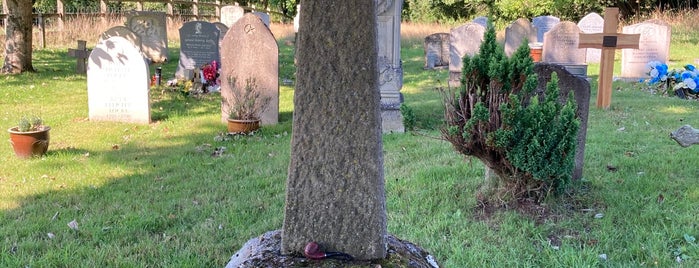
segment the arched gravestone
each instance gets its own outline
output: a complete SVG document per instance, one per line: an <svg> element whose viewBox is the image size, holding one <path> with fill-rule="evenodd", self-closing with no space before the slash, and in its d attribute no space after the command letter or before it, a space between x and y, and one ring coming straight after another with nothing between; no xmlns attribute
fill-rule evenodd
<svg viewBox="0 0 699 268"><path fill-rule="evenodd" d="M553 16L548 15L550 16L539 16L532 19L532 23L537 29L537 42L544 42L544 34L554 27L554 26L560 22L560 18Z"/></svg>
<svg viewBox="0 0 699 268"><path fill-rule="evenodd" d="M168 60L169 56L167 36L166 20L166 16L164 12L138 11L130 13L126 23L127 27L139 36L142 42L141 49L144 55L153 62L158 63L162 63Z"/></svg>
<svg viewBox="0 0 699 268"><path fill-rule="evenodd" d="M646 64L651 61L658 61L668 63L669 59L670 44L671 38L671 29L670 25L663 21L659 20L650 20L640 23L623 27L623 33L628 34L640 34L639 45L639 49L634 50L628 49L622 51L621 62L621 76L624 78L629 78L636 81L640 78L648 77Z"/></svg>
<svg viewBox="0 0 699 268"><path fill-rule="evenodd" d="M230 28L224 38L221 50L221 71L222 121L226 121L230 112L233 101L233 88L244 89L247 79L254 79L263 96L271 97L271 101L261 116L261 124L268 125L278 123L279 111L278 48L275 38L259 17L251 13L247 13ZM233 78L235 78L235 84L232 84Z"/></svg>
<svg viewBox="0 0 699 268"><path fill-rule="evenodd" d="M604 26L604 19L598 13L592 12L587 15L581 19L578 23L580 30L585 33L602 33ZM587 48L586 62L591 63L599 63L601 58L601 50L599 49Z"/></svg>
<svg viewBox="0 0 699 268"><path fill-rule="evenodd" d="M460 79L462 66L462 60L465 55L472 56L479 52L480 46L483 40L486 29L482 25L475 23L470 22L450 30L450 49L449 72L450 70L449 83L449 87L458 87L460 83Z"/></svg>
<svg viewBox="0 0 699 268"><path fill-rule="evenodd" d="M148 64L142 55L140 49L130 41L122 37L114 36L97 44L92 51L88 60L87 79L89 120L94 121L104 121L127 122L147 124L150 122L149 84L149 71Z"/></svg>
<svg viewBox="0 0 699 268"><path fill-rule="evenodd" d="M509 58L518 49L523 42L532 43L537 43L537 29L527 19L521 18L511 23L505 30L505 53Z"/></svg>
<svg viewBox="0 0 699 268"><path fill-rule="evenodd" d="M98 42L101 42L111 37L115 36L119 36L124 38L132 42L135 46L140 48L142 43L140 37L128 28L124 26L116 26L107 30L100 35Z"/></svg>

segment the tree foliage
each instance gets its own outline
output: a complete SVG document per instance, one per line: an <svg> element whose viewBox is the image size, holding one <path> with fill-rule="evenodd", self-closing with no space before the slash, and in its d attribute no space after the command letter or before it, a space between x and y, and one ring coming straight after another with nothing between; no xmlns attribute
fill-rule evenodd
<svg viewBox="0 0 699 268"><path fill-rule="evenodd" d="M506 192L517 198L532 198L539 200L552 190L563 189L571 179L573 170L579 122L575 114L575 105L570 94L565 103L559 103L559 92L557 80L554 75L543 94L536 92L537 78L533 70L533 63L526 43L519 48L510 59L506 57L503 49L496 41L495 30L491 28L487 31L478 55L463 58L461 85L457 93L444 93L446 126L442 131L443 135L460 153L478 158L497 175L497 184Z"/></svg>
<svg viewBox="0 0 699 268"><path fill-rule="evenodd" d="M636 0L632 1L624 0L539 0L535 1L523 0L405 0L403 14L405 19L416 22L439 22L469 19L478 15L489 16L495 19L494 23L498 25L504 25L519 18L531 18L542 15L552 15L557 16L564 20L576 21L591 12L601 13L605 7L615 6L620 8L621 15L628 17L645 14L655 9L666 10L670 9L697 8L699 0Z"/></svg>

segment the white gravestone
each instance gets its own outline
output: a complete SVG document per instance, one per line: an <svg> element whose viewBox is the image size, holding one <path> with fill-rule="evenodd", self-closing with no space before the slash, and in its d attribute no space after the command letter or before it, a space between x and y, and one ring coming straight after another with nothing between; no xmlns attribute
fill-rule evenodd
<svg viewBox="0 0 699 268"><path fill-rule="evenodd" d="M145 124L150 123L149 82L149 70L147 61L142 55L140 49L130 41L122 37L114 36L97 44L92 51L88 60L87 75L88 101L89 119L93 121L106 121L140 123Z"/></svg>
<svg viewBox="0 0 699 268"><path fill-rule="evenodd" d="M578 26L582 32L587 33L603 33L604 19L599 14L592 12L585 16L578 22ZM591 63L599 63L601 58L601 49L587 48L586 62Z"/></svg>
<svg viewBox="0 0 699 268"><path fill-rule="evenodd" d="M639 45L639 49L635 50L627 49L622 51L622 56L621 77L635 80L648 76L647 63L651 61L658 61L668 63L671 37L671 27L665 22L658 20L650 20L640 23L623 27L623 33L630 34L640 34Z"/></svg>
<svg viewBox="0 0 699 268"><path fill-rule="evenodd" d="M404 132L404 127L402 123L402 117L399 109L402 102L402 96L400 92L402 86L403 72L400 54L400 28L401 20L402 0L377 0L377 27L378 55L379 87L381 98L382 131L385 133L392 132Z"/></svg>
<svg viewBox="0 0 699 268"><path fill-rule="evenodd" d="M231 6L227 6L221 7L221 17L220 21L224 24L229 28L238 20L243 16L245 12L243 8L237 5L229 5Z"/></svg>

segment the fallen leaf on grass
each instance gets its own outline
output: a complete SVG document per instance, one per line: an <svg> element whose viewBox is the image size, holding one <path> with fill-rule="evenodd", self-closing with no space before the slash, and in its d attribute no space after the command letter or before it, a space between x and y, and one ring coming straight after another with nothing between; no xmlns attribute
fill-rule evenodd
<svg viewBox="0 0 699 268"><path fill-rule="evenodd" d="M74 220L72 221L67 224L69 228L71 228L73 230L78 231L79 227L78 229L78 224L76 220Z"/></svg>
<svg viewBox="0 0 699 268"><path fill-rule="evenodd" d="M661 194L659 194L657 198L657 202L659 203L663 203L664 201L664 196Z"/></svg>
<svg viewBox="0 0 699 268"><path fill-rule="evenodd" d="M112 146L112 150L119 150L120 148L121 147L117 144L115 144Z"/></svg>
<svg viewBox="0 0 699 268"><path fill-rule="evenodd" d="M607 165L607 170L611 172L616 172L618 168L614 166L610 165Z"/></svg>

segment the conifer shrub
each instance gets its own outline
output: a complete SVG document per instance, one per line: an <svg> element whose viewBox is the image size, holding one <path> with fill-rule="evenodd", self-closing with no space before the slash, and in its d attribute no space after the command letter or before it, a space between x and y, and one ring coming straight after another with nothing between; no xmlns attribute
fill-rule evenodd
<svg viewBox="0 0 699 268"><path fill-rule="evenodd" d="M460 88L455 91L444 91L445 113L445 126L442 130L443 137L453 144L456 151L468 156L473 156L481 160L493 174L480 194L500 201L530 199L539 202L550 193L562 190L570 181L572 176L576 146L576 139L580 121L576 116L576 106L571 92L568 96L560 96L555 72L544 90L537 91L537 75L533 72L534 67L526 42L509 59L505 56L503 48L496 42L495 31L491 28L486 33L479 52L472 57L464 56Z"/></svg>

